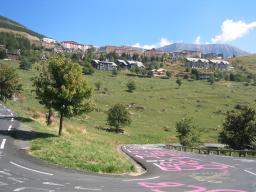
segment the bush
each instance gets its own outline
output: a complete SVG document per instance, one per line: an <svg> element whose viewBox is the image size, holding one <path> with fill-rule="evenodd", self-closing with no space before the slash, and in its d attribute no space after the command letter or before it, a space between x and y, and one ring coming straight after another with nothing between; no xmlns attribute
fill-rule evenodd
<svg viewBox="0 0 256 192"><path fill-rule="evenodd" d="M134 81L130 81L127 83L127 87L129 92L133 92L136 88L136 85Z"/></svg>
<svg viewBox="0 0 256 192"><path fill-rule="evenodd" d="M107 124L113 127L118 131L118 129L122 126L130 125L131 124L131 120L130 115L128 111L125 107L125 106L121 104L117 104L113 106L113 107L109 109L108 114L107 120Z"/></svg>
<svg viewBox="0 0 256 192"><path fill-rule="evenodd" d="M188 118L183 118L178 122L176 124L176 131L178 134L178 138L180 142L183 146L191 146L195 145L199 143L199 139L198 134L194 125L193 124L192 119Z"/></svg>

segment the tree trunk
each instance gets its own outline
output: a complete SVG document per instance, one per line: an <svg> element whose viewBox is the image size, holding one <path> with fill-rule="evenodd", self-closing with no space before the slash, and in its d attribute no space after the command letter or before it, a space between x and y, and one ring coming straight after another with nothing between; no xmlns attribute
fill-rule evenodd
<svg viewBox="0 0 256 192"><path fill-rule="evenodd" d="M59 128L59 136L61 136L63 124L63 113L60 113L60 117Z"/></svg>
<svg viewBox="0 0 256 192"><path fill-rule="evenodd" d="M48 111L47 122L47 126L51 125L52 121L51 119L52 117L52 110L50 107Z"/></svg>

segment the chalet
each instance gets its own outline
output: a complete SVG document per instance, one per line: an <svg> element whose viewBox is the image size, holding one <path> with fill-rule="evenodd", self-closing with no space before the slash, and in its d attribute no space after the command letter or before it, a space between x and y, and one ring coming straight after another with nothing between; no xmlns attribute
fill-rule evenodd
<svg viewBox="0 0 256 192"><path fill-rule="evenodd" d="M92 60L92 64L96 69L101 70L110 71L117 70L117 65L113 62L106 61Z"/></svg>
<svg viewBox="0 0 256 192"><path fill-rule="evenodd" d="M71 51L75 51L79 50L84 52L88 49L92 47L90 45L86 45L78 43L74 41L64 41L60 44L62 45L64 49Z"/></svg>
<svg viewBox="0 0 256 192"><path fill-rule="evenodd" d="M152 50L148 50L144 51L144 57L150 58L154 57L157 58L155 57L161 58L165 53L166 52L159 51L155 49L150 49Z"/></svg>
<svg viewBox="0 0 256 192"><path fill-rule="evenodd" d="M233 68L228 61L222 60L212 60L197 58L186 58L186 60L185 67L188 68L206 69L214 69L229 70Z"/></svg>
<svg viewBox="0 0 256 192"><path fill-rule="evenodd" d="M144 64L142 62L130 60L127 60L128 66L129 69L138 67L139 68L145 68Z"/></svg>
<svg viewBox="0 0 256 192"><path fill-rule="evenodd" d="M111 53L115 52L117 55L121 56L123 54L127 54L131 56L136 55L134 54L138 55L142 55L143 53L143 49L138 48L134 47L126 46L102 46L104 47L100 47L97 51L99 54L104 53L108 54Z"/></svg>
<svg viewBox="0 0 256 192"><path fill-rule="evenodd" d="M172 52L171 54L173 59L176 59L180 57L185 58L189 57L190 58L200 58L202 57L202 53L199 51L184 50L182 51Z"/></svg>
<svg viewBox="0 0 256 192"><path fill-rule="evenodd" d="M196 58L186 58L186 62L185 67L188 68L197 68L208 69L210 67L209 62L210 61L206 59Z"/></svg>
<svg viewBox="0 0 256 192"><path fill-rule="evenodd" d="M124 60L117 59L119 60L116 61L116 65L117 64L119 68L126 69L128 69L129 64Z"/></svg>
<svg viewBox="0 0 256 192"><path fill-rule="evenodd" d="M158 69L154 69L152 70L153 74L153 77L161 77L166 76L166 69L160 68Z"/></svg>

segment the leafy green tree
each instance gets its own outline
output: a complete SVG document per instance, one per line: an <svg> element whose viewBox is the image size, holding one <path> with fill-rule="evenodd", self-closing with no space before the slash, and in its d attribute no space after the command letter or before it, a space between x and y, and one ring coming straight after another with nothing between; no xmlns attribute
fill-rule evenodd
<svg viewBox="0 0 256 192"><path fill-rule="evenodd" d="M193 123L192 119L188 118L182 118L181 120L176 123L176 131L178 134L178 138L180 142L183 146L190 146L197 145L199 142L199 136L197 130L196 132L196 128L193 124Z"/></svg>
<svg viewBox="0 0 256 192"><path fill-rule="evenodd" d="M59 112L60 116L59 131L60 136L62 132L63 122L63 117L70 117L78 115L83 113L88 112L93 110L93 105L91 100L92 92L92 88L89 87L84 75L83 76L81 65L74 63L63 55L56 55L58 56L53 56L48 59L46 69L45 68L47 75L46 82L36 83L36 87L39 86L39 87L35 89L42 89L41 91L43 96L37 95L42 104L43 104L47 107L48 103L50 102L53 109ZM37 81L44 80L44 75L43 78L40 75L34 79ZM45 102L46 91L49 95L49 101Z"/></svg>
<svg viewBox="0 0 256 192"><path fill-rule="evenodd" d="M115 127L115 128L117 132L119 128L123 126L126 126L131 124L131 120L130 115L127 109L126 109L124 105L120 104L117 104L113 106L113 107L109 109L108 113L107 122L109 126Z"/></svg>
<svg viewBox="0 0 256 192"><path fill-rule="evenodd" d="M51 118L53 113L52 109L53 107L53 102L55 95L53 91L54 89L54 87L52 87L54 83L52 81L52 77L49 71L48 67L48 63L44 62L39 65L37 69L39 71L39 75L36 77L32 78L33 85L35 88L36 97L39 101L39 103L45 106L48 110L47 118L46 121L47 125L49 125L53 122L51 122Z"/></svg>
<svg viewBox="0 0 256 192"><path fill-rule="evenodd" d="M112 71L112 76L117 76L118 75L118 71L119 70L115 69L113 70Z"/></svg>
<svg viewBox="0 0 256 192"><path fill-rule="evenodd" d="M166 71L166 76L169 78L171 78L171 72L170 71Z"/></svg>
<svg viewBox="0 0 256 192"><path fill-rule="evenodd" d="M182 84L182 80L179 78L177 78L176 82L179 88Z"/></svg>
<svg viewBox="0 0 256 192"><path fill-rule="evenodd" d="M134 81L130 81L127 83L127 87L129 92L134 92L132 91L136 90L136 85Z"/></svg>
<svg viewBox="0 0 256 192"><path fill-rule="evenodd" d="M208 81L212 86L214 84L215 80L214 75L211 75L208 80Z"/></svg>
<svg viewBox="0 0 256 192"><path fill-rule="evenodd" d="M89 63L85 63L84 68L83 66L83 71L85 75L94 75L92 74L96 71L95 70L91 64Z"/></svg>
<svg viewBox="0 0 256 192"><path fill-rule="evenodd" d="M5 49L1 49L0 47L0 59L3 59L7 57L6 50Z"/></svg>
<svg viewBox="0 0 256 192"><path fill-rule="evenodd" d="M101 89L102 83L101 81L97 81L99 82L95 82L95 86L97 91L99 91Z"/></svg>
<svg viewBox="0 0 256 192"><path fill-rule="evenodd" d="M198 70L196 69L191 69L192 78L193 77L195 78L193 79L199 80L199 74L200 74Z"/></svg>
<svg viewBox="0 0 256 192"><path fill-rule="evenodd" d="M219 141L222 143L229 145L231 148L236 149L252 149L252 148L256 149L256 114L255 110L247 106L243 106L237 110L228 111L226 114L225 122L223 124L223 130L220 132L219 137Z"/></svg>
<svg viewBox="0 0 256 192"><path fill-rule="evenodd" d="M147 75L149 77L153 77L153 71L152 70L148 70Z"/></svg>
<svg viewBox="0 0 256 192"><path fill-rule="evenodd" d="M28 58L22 58L20 62L20 66L19 64L20 69L27 70L31 69L32 65L32 64Z"/></svg>
<svg viewBox="0 0 256 192"><path fill-rule="evenodd" d="M19 83L20 81L15 69L11 68L9 65L0 63L0 100L5 102L7 99L11 99L13 95L18 94L20 93L22 89L22 85Z"/></svg>

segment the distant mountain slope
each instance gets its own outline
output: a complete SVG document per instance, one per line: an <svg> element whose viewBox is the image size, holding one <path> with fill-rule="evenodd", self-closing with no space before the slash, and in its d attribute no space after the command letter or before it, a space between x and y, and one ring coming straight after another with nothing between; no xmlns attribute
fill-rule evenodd
<svg viewBox="0 0 256 192"><path fill-rule="evenodd" d="M158 50L166 52L172 52L185 50L198 51L199 51L203 53L214 53L218 54L222 53L224 56L225 57L233 56L234 55L238 56L243 55L247 55L248 53L233 46L232 46L225 44L193 44L179 43L176 43L169 45L159 48Z"/></svg>
<svg viewBox="0 0 256 192"><path fill-rule="evenodd" d="M43 35L33 31L22 25L14 21L3 16L0 16L0 31L7 31L5 32L11 31L15 33L26 36L34 37L36 37L31 39L33 39L38 38L40 39L46 36Z"/></svg>

